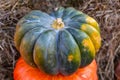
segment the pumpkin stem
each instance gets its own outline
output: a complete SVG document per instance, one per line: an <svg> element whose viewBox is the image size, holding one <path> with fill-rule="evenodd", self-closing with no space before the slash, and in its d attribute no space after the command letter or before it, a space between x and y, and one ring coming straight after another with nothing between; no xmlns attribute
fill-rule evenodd
<svg viewBox="0 0 120 80"><path fill-rule="evenodd" d="M54 20L52 26L53 28L58 30L64 27L64 23L61 18L56 18L58 19Z"/></svg>

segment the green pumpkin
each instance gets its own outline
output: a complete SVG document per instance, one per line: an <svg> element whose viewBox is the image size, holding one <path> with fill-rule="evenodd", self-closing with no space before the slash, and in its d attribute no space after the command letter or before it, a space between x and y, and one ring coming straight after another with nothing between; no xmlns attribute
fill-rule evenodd
<svg viewBox="0 0 120 80"><path fill-rule="evenodd" d="M54 11L49 14L47 14L38 10L34 10L32 11L21 19L18 23L17 25L15 34L14 39L15 45L17 49L20 53L23 58L29 65L37 67L43 71L48 74L56 75L56 74L60 73L64 75L69 75L75 72L78 68L86 66L90 64L95 57L96 52L98 51L101 45L100 29L99 28L98 24L94 19L83 13L73 8L65 8L61 7Z"/></svg>

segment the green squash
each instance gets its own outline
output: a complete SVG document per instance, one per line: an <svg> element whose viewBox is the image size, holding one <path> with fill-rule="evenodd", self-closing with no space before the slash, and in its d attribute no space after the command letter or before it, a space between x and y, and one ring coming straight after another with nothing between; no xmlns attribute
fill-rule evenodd
<svg viewBox="0 0 120 80"><path fill-rule="evenodd" d="M20 53L23 58L29 65L37 67L43 71L48 74L56 75L56 74L60 73L64 75L69 75L75 72L78 68L86 66L90 64L95 57L96 52L98 51L101 45L100 29L99 28L98 24L94 19L83 13L73 8L65 8L61 7L54 11L49 14L47 14L38 10L34 10L32 11L21 19L18 23L17 25L15 34L14 39L15 45L17 49Z"/></svg>

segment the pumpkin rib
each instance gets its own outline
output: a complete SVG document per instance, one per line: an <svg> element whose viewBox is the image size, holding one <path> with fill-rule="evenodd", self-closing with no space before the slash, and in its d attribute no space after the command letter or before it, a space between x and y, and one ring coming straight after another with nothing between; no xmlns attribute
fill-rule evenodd
<svg viewBox="0 0 120 80"><path fill-rule="evenodd" d="M85 32L84 32L90 39L90 40L92 43L95 50L95 47L92 40L91 39L89 35ZM95 52L96 54L96 49Z"/></svg>
<svg viewBox="0 0 120 80"><path fill-rule="evenodd" d="M37 25L39 26L35 26L32 28L30 28L24 32L23 36L21 37L19 46L20 48L21 41L22 39L25 35L26 34L30 31L38 27L42 27L47 29L47 28L41 25ZM16 32L18 32L17 30ZM23 27L22 26L22 28L23 28ZM20 29L19 28L19 30L20 30ZM23 31L23 30L22 29L22 31ZM20 33L20 32L19 31L19 33Z"/></svg>
<svg viewBox="0 0 120 80"><path fill-rule="evenodd" d="M67 27L63 27L66 29L67 28L72 28L80 30L79 29L79 25L80 27L83 23L82 22L74 21L69 21L69 24L65 23Z"/></svg>
<svg viewBox="0 0 120 80"><path fill-rule="evenodd" d="M91 25L89 26L95 29L95 30L99 32L99 30L89 23L84 23L82 24L86 24Z"/></svg>
<svg viewBox="0 0 120 80"><path fill-rule="evenodd" d="M25 16L24 18L27 20L30 20L26 18L29 17L27 18L32 18L32 17L33 16L39 17L38 21L39 20L41 20L39 19L43 18L47 17L45 18L49 17L50 18L49 22L50 20L52 22L55 18L44 12L38 10L34 10L32 11ZM48 19L44 19L46 20ZM47 22L49 21L45 21ZM33 18L34 18L36 17L34 17Z"/></svg>
<svg viewBox="0 0 120 80"><path fill-rule="evenodd" d="M55 55L56 59L57 71L56 75L57 74L59 73L59 65L57 64L59 64L58 60L59 62L58 57L59 56ZM56 40L57 42L56 38L57 34L55 30L54 29L55 35L55 45L56 43L55 48L56 49L55 54L57 54L57 47ZM48 43L46 49L46 53L50 52L49 51L48 49L51 47L49 47L50 43ZM49 42L51 40L50 38Z"/></svg>
<svg viewBox="0 0 120 80"><path fill-rule="evenodd" d="M64 9L62 18L63 20L63 21L69 17L67 16L71 17L69 16L75 12L75 9L71 7L68 8Z"/></svg>
<svg viewBox="0 0 120 80"><path fill-rule="evenodd" d="M18 23L17 22L17 26L16 30L17 30L21 27L24 27L25 24L34 24L32 23L36 24L35 23L39 25L39 20L35 20L31 21L26 19L23 17L23 19L22 17ZM28 16L28 15L27 14L27 16ZM40 26L41 26L41 25L40 24ZM42 26L43 26L43 25L42 24ZM18 28L18 26L19 26L19 27Z"/></svg>
<svg viewBox="0 0 120 80"><path fill-rule="evenodd" d="M57 36L58 32L54 31L56 32L55 41L56 46L55 44L56 48L56 55L57 65L57 69L58 67L57 71L58 71L57 74L59 74L59 70L60 66L59 61L59 56L57 54L58 54L57 49L58 51L57 47L58 49L58 44L57 39L56 39L58 35ZM48 49L48 48L47 47L47 49Z"/></svg>
<svg viewBox="0 0 120 80"><path fill-rule="evenodd" d="M32 28L29 27L28 29L30 29L25 31L24 33L23 33L21 38L17 38L17 37L20 37L18 35L21 34L20 28L27 27L27 26L23 26L31 23L31 24L34 23L34 24L39 22L26 22L25 24L24 21L26 21L25 19L24 21L21 22L22 25L20 25L18 24L21 27L17 28L14 38L15 45L17 49L19 50L19 46L20 46L21 40L24 37L24 34L25 34L30 30L36 28L36 27L43 27L47 29L47 27L44 27L44 26L38 24L38 25L35 26ZM18 40L20 40L20 42L19 43L16 43L16 42L18 42ZM48 29L52 29L52 28L48 28ZM21 19L20 21L23 20ZM22 30L22 32L24 31ZM25 29L24 29L25 30ZM20 32L19 32L20 31ZM18 33L19 33L19 34Z"/></svg>
<svg viewBox="0 0 120 80"><path fill-rule="evenodd" d="M34 61L32 57L33 53L34 44L35 42L38 38L43 32L47 31L45 28L43 30L42 27L37 27L33 29L28 31L27 33L25 34L24 37L22 38L22 40L21 40L21 44L20 44L20 53L21 53L21 55L28 64L32 66L35 67L36 65L34 64ZM33 31L35 31L35 33L33 34ZM32 37L33 35L34 37ZM27 55L27 58L26 58ZM35 30L37 30L35 31ZM36 32L36 31L38 31ZM40 30L41 30L41 31ZM36 36L36 37L35 36ZM30 63L31 62L31 63Z"/></svg>
<svg viewBox="0 0 120 80"><path fill-rule="evenodd" d="M59 41L60 46L59 44L59 51L58 52L59 56L60 68L60 72L64 75L69 75L76 71L79 67L81 61L80 58L80 51L77 44L76 43L74 39L69 32L65 30L61 30L60 34L61 33L62 34L58 37L62 40ZM69 61L69 56L72 56L72 59L71 57ZM65 39L62 38L63 36L64 38ZM70 54L69 52L70 50ZM69 43L70 42L72 43Z"/></svg>
<svg viewBox="0 0 120 80"><path fill-rule="evenodd" d="M28 30L24 31L24 33L22 34L21 33L23 32L23 30L22 30L22 32L20 31L20 28L18 30L17 29L14 37L14 42L16 47L19 50L19 47L20 47L21 41L25 34L29 31L37 27L36 26L33 27L32 25L31 28L29 27ZM22 28L23 29L23 28ZM25 29L24 29L25 30ZM22 36L21 36L22 35Z"/></svg>
<svg viewBox="0 0 120 80"><path fill-rule="evenodd" d="M79 29L82 24L89 24L90 26L91 27L97 30L98 31L95 27L92 27L94 26L90 24L81 19L80 21L70 21L73 22L78 22L79 24L79 26L73 26L75 27L71 26L73 27L70 26L70 28L72 28ZM81 16L81 18L86 18L82 16Z"/></svg>
<svg viewBox="0 0 120 80"><path fill-rule="evenodd" d="M100 30L99 25L96 21L96 20L91 17L87 15L86 16L86 23L92 26L93 27L100 33Z"/></svg>
<svg viewBox="0 0 120 80"><path fill-rule="evenodd" d="M66 22L65 20L65 24L70 28L80 29L80 27L84 24L89 24L90 26L91 27L98 31L99 32L95 27L92 27L94 26L88 23L83 19L86 17L80 16L82 17L78 17L81 18L80 21L77 21L73 19L74 20L68 21ZM76 15L75 17L77 17ZM68 23L69 21L69 25ZM67 28L66 26L65 28ZM74 24L75 23L77 24Z"/></svg>
<svg viewBox="0 0 120 80"><path fill-rule="evenodd" d="M91 25L91 27L95 28L98 32L100 32L100 30L99 27L95 19L92 18L87 15L81 12L81 14L76 15L72 17L71 19L84 24L88 24ZM77 20L76 18L78 18ZM79 19L81 19L79 20ZM78 11L79 12L79 11ZM94 24L93 24L94 23ZM96 25L95 25L96 24Z"/></svg>
<svg viewBox="0 0 120 80"><path fill-rule="evenodd" d="M72 17L70 18L73 20L77 20L75 18L81 19L79 18L83 17L86 18L84 13L83 13L79 11L76 11L80 14L75 15ZM84 22L85 22L85 21L84 20Z"/></svg>
<svg viewBox="0 0 120 80"><path fill-rule="evenodd" d="M41 34L37 40L34 46L33 58L35 63L38 67L39 68L43 71L44 71L49 74L50 74L51 71L51 75L54 75L58 73L57 69L58 71L58 65L56 64L58 64L56 60L57 57L55 58L52 57L55 56L56 52L56 50L54 54L54 51L55 49L53 50L53 47L49 46L49 48L45 48L48 47L49 43L48 45L47 42L51 41L51 43L50 44L54 42L54 43L56 42L50 40L55 40L55 36L54 39L52 34L52 38L50 35L54 32L56 36L56 32L53 30L52 29L50 33L49 31L51 30L44 32L44 34ZM47 44L45 44L41 42L46 41L46 43ZM47 49L49 49L49 51L48 53ZM52 48L53 51L50 51ZM52 64L51 62L52 60ZM48 55L49 54L49 57ZM49 64L51 65L48 65Z"/></svg>
<svg viewBox="0 0 120 80"><path fill-rule="evenodd" d="M71 35L73 39L74 39L74 38L71 33L66 29L68 28L64 29L65 31ZM77 42L75 41L77 40L74 40L77 45L78 46ZM73 27L73 29L74 29L74 28ZM80 50L80 49L79 48L79 50Z"/></svg>
<svg viewBox="0 0 120 80"><path fill-rule="evenodd" d="M74 21L74 22L80 22L81 25L82 23L84 24L86 23L92 26L94 28L99 32L101 30L99 30L99 26L93 26L93 24L91 24L92 22L89 19L86 19L87 17L89 18L88 15L87 15L81 12L76 10L76 9L73 8L66 8L63 13L65 13L65 12L68 9L68 10L71 9L71 12L68 11L69 12L69 16L71 16L72 13L72 17L69 18L72 20L72 23ZM94 19L90 17L91 20L94 21L94 23L96 23L97 24L97 22ZM79 18L76 20L76 18ZM69 22L68 20L67 22ZM64 21L64 19L63 20ZM76 11L76 12L75 11ZM76 13L76 14L75 14ZM64 14L63 14L64 15ZM65 15L66 16L66 15ZM67 15L68 16L68 15ZM74 19L75 18L75 19ZM66 22L66 21L65 21ZM72 27L73 27L73 26Z"/></svg>
<svg viewBox="0 0 120 80"><path fill-rule="evenodd" d="M23 23L22 21L22 25L18 24L17 27L14 37L14 42L17 49L18 51L19 49L19 45L20 47L21 40L28 31L40 26L41 25L36 24L36 26L33 26L33 22L27 23ZM29 26L26 24L30 24L32 25L28 27L30 28L26 28ZM23 34L23 30L25 30L24 32ZM22 35L20 38L21 33ZM22 27L22 31L21 29ZM34 24L35 24L35 23L34 22ZM27 25L27 26L26 27L26 25ZM19 26L21 27L18 27Z"/></svg>
<svg viewBox="0 0 120 80"><path fill-rule="evenodd" d="M66 8L65 10L68 9L68 12L70 12L69 15L66 16L69 16L70 19L76 18L74 18L79 16L80 17L80 16L84 16L85 14L82 12L81 11L77 11L76 9L72 8L71 6L70 8ZM69 10L69 9L71 9L71 10ZM71 11L71 12L70 11Z"/></svg>
<svg viewBox="0 0 120 80"><path fill-rule="evenodd" d="M35 23L39 25L40 26L44 27L45 28L52 29L52 28L42 24L40 24L40 19L31 21L26 19L21 19L17 25L18 25L21 27L25 27L23 26L21 26L23 25L26 24L31 24ZM22 24L22 25L20 26L20 24ZM17 30L19 29L18 27ZM20 22L21 21L23 22ZM52 22L52 21L51 20L51 22ZM47 24L48 24L48 23L47 22ZM51 24L51 23L50 22L50 24Z"/></svg>
<svg viewBox="0 0 120 80"><path fill-rule="evenodd" d="M87 36L86 38L89 38L90 43L91 42L91 44L93 44L92 41L90 40L90 37L87 34L80 30L74 28L68 28L68 29L66 29L73 37L78 45L78 43L79 49L81 51L81 53L83 53L81 54L81 58L82 58L80 67L83 67L91 63L95 56L95 49L93 45L90 46L93 48L94 51L93 51L93 54L91 54L91 51L90 52L87 52L87 54L85 58L83 56L85 56L86 53L84 52L84 49L89 50L85 48L83 49L82 46L83 46L82 41L85 39L85 37L83 37L83 40L81 41L81 38L82 38L83 34ZM73 31L76 32L76 34L79 34L79 38L78 37L77 38L75 34L73 34ZM84 59L88 59L86 64L86 61ZM81 34L77 33L78 32L80 31ZM85 54L82 56L82 54ZM88 53L90 54L88 55ZM87 57L87 56L89 56ZM88 58L88 57L90 57ZM71 30L70 29L71 29ZM71 32L72 31L72 32ZM82 35L81 34L82 34ZM90 60L91 59L91 60Z"/></svg>
<svg viewBox="0 0 120 80"><path fill-rule="evenodd" d="M70 19L73 20L75 22L79 22L80 24L80 25L87 22L85 22L85 18L87 17L83 16L83 14L79 15L80 16L77 15ZM77 18L79 19L76 19ZM78 25L78 27L79 27L79 26Z"/></svg>
<svg viewBox="0 0 120 80"><path fill-rule="evenodd" d="M80 22L80 24L85 24L85 23L91 25L91 27L95 28L97 31L100 32L99 26L94 26L93 24L91 24L92 22L91 21L94 21L95 24L97 24L97 22L93 18L89 17L89 16L81 12L76 10L76 12L78 12L79 14L76 15L72 17L71 17L71 20L74 20L75 22ZM78 18L77 20L76 18ZM86 18L88 18L87 20ZM89 19L90 18L90 20ZM92 20L90 21L90 20Z"/></svg>
<svg viewBox="0 0 120 80"><path fill-rule="evenodd" d="M59 55L59 41L60 31L58 32L56 32L56 46L57 48L56 53L57 61L60 62ZM60 73L60 64L58 62L58 70Z"/></svg>
<svg viewBox="0 0 120 80"><path fill-rule="evenodd" d="M71 17L71 19L74 19L76 17L82 17L86 14L81 13L83 12L78 11L75 13L79 13Z"/></svg>
<svg viewBox="0 0 120 80"><path fill-rule="evenodd" d="M95 48L96 53L99 49L101 45L101 40L100 33L94 28L89 26L92 26L88 24L84 24L79 28L86 33L90 38Z"/></svg>
<svg viewBox="0 0 120 80"><path fill-rule="evenodd" d="M52 29L50 26L51 24L55 19L54 17L50 16L51 15L44 13L46 12L42 12L38 10L34 10L32 11L26 15L19 21L21 25L23 21L24 22L25 21L27 23L35 22L38 23L43 26L47 28ZM37 19L35 18L38 17ZM50 18L48 19L45 18ZM47 25L46 23L47 21ZM20 22L20 21L21 21L22 22Z"/></svg>

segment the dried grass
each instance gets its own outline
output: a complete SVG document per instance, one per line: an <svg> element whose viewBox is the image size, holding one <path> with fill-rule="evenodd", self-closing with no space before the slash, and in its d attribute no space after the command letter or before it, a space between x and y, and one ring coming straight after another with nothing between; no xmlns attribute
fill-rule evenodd
<svg viewBox="0 0 120 80"><path fill-rule="evenodd" d="M89 15L93 17L97 20L99 24L101 29L102 45L102 46L96 57L97 62L98 66L98 70L99 80L116 80L115 76L114 75L114 68L117 61L120 57L120 0L78 0L0 0L0 76L1 80L12 80L12 74L14 67L15 63L19 56L19 54L15 48L14 46L13 39L16 24L20 18L24 16L25 14L34 9L38 9L48 13L55 8L60 6L69 7L67 6L72 6L75 8L80 10Z"/></svg>

